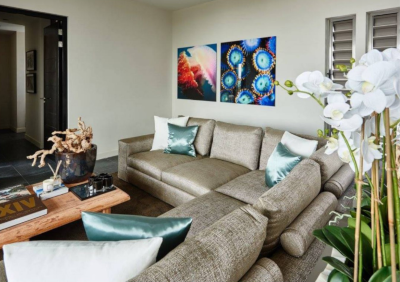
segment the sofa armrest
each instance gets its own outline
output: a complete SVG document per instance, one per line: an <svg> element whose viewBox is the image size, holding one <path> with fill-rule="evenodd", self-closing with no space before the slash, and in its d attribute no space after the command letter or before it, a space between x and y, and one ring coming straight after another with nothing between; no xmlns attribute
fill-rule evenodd
<svg viewBox="0 0 400 282"><path fill-rule="evenodd" d="M0 282L7 282L6 274L5 270L4 261L0 261Z"/></svg>
<svg viewBox="0 0 400 282"><path fill-rule="evenodd" d="M355 176L355 174L351 168L348 164L345 164L326 182L324 186L324 190L332 193L339 199L346 190L354 180Z"/></svg>
<svg viewBox="0 0 400 282"><path fill-rule="evenodd" d="M118 177L123 180L127 182L127 158L132 154L149 151L151 150L154 137L154 134L147 135L135 137L119 140L118 168Z"/></svg>
<svg viewBox="0 0 400 282"><path fill-rule="evenodd" d="M321 189L321 184L320 167L316 162L310 159L304 159L297 165L293 169L286 178L263 194L253 206L262 214L267 217L269 221L268 226L268 234L261 254L268 254L278 245L280 236L284 229L292 223L298 216L317 196Z"/></svg>
<svg viewBox="0 0 400 282"><path fill-rule="evenodd" d="M323 186L344 164L340 159L337 153L335 152L329 155L325 154L325 149L323 146L309 157L320 165L321 175L321 182Z"/></svg>
<svg viewBox="0 0 400 282"><path fill-rule="evenodd" d="M255 263L247 273L243 276L239 282L283 282L283 276L280 269L275 262L270 259L266 258L261 258Z"/></svg>

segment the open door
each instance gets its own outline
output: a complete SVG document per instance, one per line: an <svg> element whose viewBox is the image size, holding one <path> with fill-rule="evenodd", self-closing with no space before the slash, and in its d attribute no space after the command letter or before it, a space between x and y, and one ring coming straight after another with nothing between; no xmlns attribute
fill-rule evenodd
<svg viewBox="0 0 400 282"><path fill-rule="evenodd" d="M62 73L61 64L61 54L62 42L60 39L60 25L58 21L54 21L50 26L44 28L44 97L42 98L44 102L44 149L50 149L53 143L47 141L53 131L61 130L61 115L60 98Z"/></svg>

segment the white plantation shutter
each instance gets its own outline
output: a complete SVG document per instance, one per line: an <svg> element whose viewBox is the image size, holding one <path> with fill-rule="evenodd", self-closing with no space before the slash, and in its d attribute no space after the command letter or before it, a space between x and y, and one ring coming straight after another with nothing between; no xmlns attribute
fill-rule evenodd
<svg viewBox="0 0 400 282"><path fill-rule="evenodd" d="M400 48L400 9L381 11L372 12L368 13L368 50L375 49L382 51L388 48Z"/></svg>
<svg viewBox="0 0 400 282"><path fill-rule="evenodd" d="M346 65L350 67L350 59L355 56L355 18L353 15L352 17L329 19L328 31L327 38L328 36L327 44L328 42L327 59L327 75L336 83L341 84L344 86L347 80L339 69L336 68L337 65Z"/></svg>

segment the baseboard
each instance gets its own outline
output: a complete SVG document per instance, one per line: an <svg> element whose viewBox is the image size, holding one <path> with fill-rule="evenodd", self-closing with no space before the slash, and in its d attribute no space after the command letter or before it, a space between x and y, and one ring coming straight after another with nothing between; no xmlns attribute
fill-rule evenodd
<svg viewBox="0 0 400 282"><path fill-rule="evenodd" d="M27 134L25 134L25 139L27 140L36 146L40 148L42 148L41 143L32 137Z"/></svg>
<svg viewBox="0 0 400 282"><path fill-rule="evenodd" d="M16 133L21 133L26 132L26 128L24 127L18 128L14 127L10 127L12 128L10 129Z"/></svg>
<svg viewBox="0 0 400 282"><path fill-rule="evenodd" d="M97 160L98 160L111 157L118 155L118 150L114 150L112 151L105 152L99 153L97 155Z"/></svg>

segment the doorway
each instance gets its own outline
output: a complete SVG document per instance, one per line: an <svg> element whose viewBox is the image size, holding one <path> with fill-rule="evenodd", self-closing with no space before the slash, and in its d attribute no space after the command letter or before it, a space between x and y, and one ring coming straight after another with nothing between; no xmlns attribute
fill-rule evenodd
<svg viewBox="0 0 400 282"><path fill-rule="evenodd" d="M4 48L16 53L9 57L15 60L7 63L11 66L8 72L0 70L0 81L6 81L6 87L0 87L0 103L9 100L8 106L10 114L1 111L6 118L0 116L0 189L18 184L33 184L50 177L51 171L49 167L40 168L31 166L32 162L25 157L32 154L37 150L50 148L53 143L46 141L54 130L65 130L67 126L67 29L67 17L7 7L0 5L0 45L9 47L0 48L0 52L5 52ZM20 28L18 34L12 29ZM50 159L48 163L54 166L54 162ZM8 99L4 93L10 93Z"/></svg>

